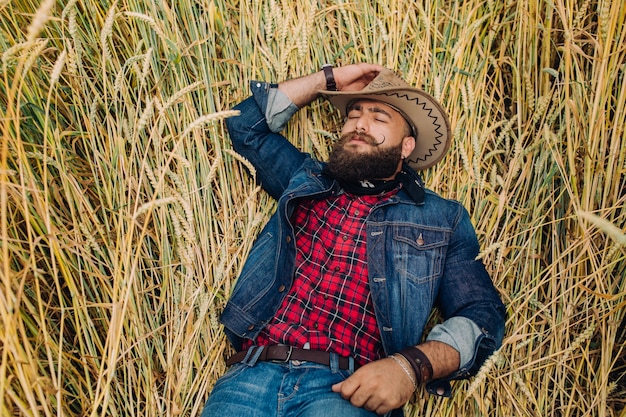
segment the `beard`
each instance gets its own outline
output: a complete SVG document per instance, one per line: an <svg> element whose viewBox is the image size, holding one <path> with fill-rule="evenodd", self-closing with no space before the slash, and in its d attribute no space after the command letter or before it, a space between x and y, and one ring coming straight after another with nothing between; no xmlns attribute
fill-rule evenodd
<svg viewBox="0 0 626 417"><path fill-rule="evenodd" d="M343 181L354 182L365 180L385 179L394 176L402 157L402 144L392 147L380 148L376 146L381 145L370 135L352 132L343 135L333 146L327 165L328 171L337 179ZM362 152L353 150L345 146L355 135L374 147L368 152Z"/></svg>

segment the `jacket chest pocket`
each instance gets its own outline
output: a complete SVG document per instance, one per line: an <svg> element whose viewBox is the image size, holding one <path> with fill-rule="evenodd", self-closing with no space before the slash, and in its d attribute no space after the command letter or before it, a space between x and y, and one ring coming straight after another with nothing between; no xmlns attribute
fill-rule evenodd
<svg viewBox="0 0 626 417"><path fill-rule="evenodd" d="M411 281L421 284L436 279L443 271L443 267L446 250L450 239L451 233L450 229L422 227L424 226L396 225L393 230L393 237L392 242L393 248L394 264L401 274L405 276Z"/></svg>

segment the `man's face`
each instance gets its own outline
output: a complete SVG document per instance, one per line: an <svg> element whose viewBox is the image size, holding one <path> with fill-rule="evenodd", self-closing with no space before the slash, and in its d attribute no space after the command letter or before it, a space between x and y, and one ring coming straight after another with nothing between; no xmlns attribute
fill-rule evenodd
<svg viewBox="0 0 626 417"><path fill-rule="evenodd" d="M410 134L408 124L401 114L391 107L381 102L366 100L360 100L353 103L348 112L342 131L342 136L334 145L328 163L328 168L336 178L351 181L356 181L368 179L389 179L394 177L401 167L401 159L409 155L415 146L415 139Z"/></svg>

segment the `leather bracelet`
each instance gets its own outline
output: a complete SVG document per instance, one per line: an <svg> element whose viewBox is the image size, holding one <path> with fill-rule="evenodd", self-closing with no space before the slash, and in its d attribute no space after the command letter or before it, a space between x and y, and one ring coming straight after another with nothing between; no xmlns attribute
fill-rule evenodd
<svg viewBox="0 0 626 417"><path fill-rule="evenodd" d="M433 371L432 366L428 358L421 350L416 347L410 347L398 352L398 353L407 359L415 374L416 381L419 383L425 383L429 381L433 378Z"/></svg>
<svg viewBox="0 0 626 417"><path fill-rule="evenodd" d="M326 81L326 90L331 91L337 91L336 84L334 77L333 70L333 66L330 64L325 64L321 67L324 72L325 77Z"/></svg>

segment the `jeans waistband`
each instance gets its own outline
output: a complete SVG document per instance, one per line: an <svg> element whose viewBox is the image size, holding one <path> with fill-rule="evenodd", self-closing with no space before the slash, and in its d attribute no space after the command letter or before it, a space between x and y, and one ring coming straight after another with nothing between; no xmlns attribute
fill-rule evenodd
<svg viewBox="0 0 626 417"><path fill-rule="evenodd" d="M248 350L239 352L230 357L225 363L229 366L241 362L253 367L257 361L273 361L278 362L299 361L312 362L340 369L353 371L359 368L360 364L356 363L353 357L349 357L341 356L335 353L316 350L301 349L285 345L270 345L266 346L252 346Z"/></svg>

